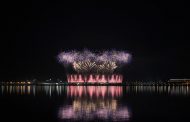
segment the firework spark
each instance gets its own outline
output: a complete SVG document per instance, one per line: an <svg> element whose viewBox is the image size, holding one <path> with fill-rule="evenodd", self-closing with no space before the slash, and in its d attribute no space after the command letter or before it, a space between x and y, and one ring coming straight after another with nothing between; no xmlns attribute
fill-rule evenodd
<svg viewBox="0 0 190 122"><path fill-rule="evenodd" d="M65 65L71 65L74 70L79 73L93 73L91 72L98 73L113 73L115 69L129 62L131 58L131 55L128 53L124 51L118 51L114 50L110 51L106 51L95 53L91 51L87 50L82 50L84 51L71 51L63 52L58 55L58 58L59 62Z"/></svg>
<svg viewBox="0 0 190 122"><path fill-rule="evenodd" d="M97 67L95 62L92 62L89 60L85 61L82 61L74 62L73 65L74 70L78 72L78 73L81 72L90 72L94 70L92 69L95 69Z"/></svg>
<svg viewBox="0 0 190 122"><path fill-rule="evenodd" d="M112 73L113 73L113 72L117 67L116 63L114 62L109 61L105 61L104 63L97 66L97 71L101 73L106 73L104 72Z"/></svg>

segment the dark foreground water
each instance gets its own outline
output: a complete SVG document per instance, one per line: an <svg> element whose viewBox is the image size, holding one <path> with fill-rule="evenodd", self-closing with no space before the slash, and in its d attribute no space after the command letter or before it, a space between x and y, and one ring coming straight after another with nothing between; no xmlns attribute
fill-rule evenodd
<svg viewBox="0 0 190 122"><path fill-rule="evenodd" d="M12 121L19 122L30 122L28 121L37 122L39 121L44 122L48 122L87 121L94 121L96 122L101 121L108 122L112 121L141 122L145 121L152 122L159 121L157 122L168 121L177 122L190 121L190 92L188 86L35 86L30 85L26 86L0 86L0 122Z"/></svg>

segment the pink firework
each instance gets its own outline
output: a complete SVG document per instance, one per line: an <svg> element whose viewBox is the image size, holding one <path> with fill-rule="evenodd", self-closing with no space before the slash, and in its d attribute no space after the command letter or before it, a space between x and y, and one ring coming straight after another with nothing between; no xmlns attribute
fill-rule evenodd
<svg viewBox="0 0 190 122"><path fill-rule="evenodd" d="M88 50L85 50L81 51L69 51L61 52L58 56L58 61L63 64L72 66L73 69L79 73L89 73L87 72L93 73L91 72L98 73L113 73L114 70L119 67L125 64L129 63L129 62L131 59L131 55L125 51L118 51L114 50L110 51L106 51L95 53L92 51Z"/></svg>

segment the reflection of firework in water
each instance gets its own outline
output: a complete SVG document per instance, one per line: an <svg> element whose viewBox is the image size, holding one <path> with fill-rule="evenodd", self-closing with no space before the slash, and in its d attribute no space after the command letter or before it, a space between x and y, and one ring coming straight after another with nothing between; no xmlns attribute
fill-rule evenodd
<svg viewBox="0 0 190 122"><path fill-rule="evenodd" d="M85 100L77 99L73 101L72 105L60 107L58 114L58 117L62 120L66 121L67 120L71 121L76 120L85 120L83 119L90 121L95 120L106 121L104 120L119 121L127 121L130 119L131 115L131 114L127 106L119 106L117 100L113 99L114 100L99 100L101 99L93 100Z"/></svg>
<svg viewBox="0 0 190 122"><path fill-rule="evenodd" d="M117 98L121 97L123 92L123 88L120 86L108 86L110 87L106 86L87 86L89 87L83 86L68 86L66 92L67 90L67 97L74 98L89 98L87 97L99 99L106 98Z"/></svg>
<svg viewBox="0 0 190 122"><path fill-rule="evenodd" d="M124 51L117 51L113 50L111 51L107 51L96 53L94 53L88 50L85 50L80 52L78 51L73 51L63 52L58 55L58 60L66 66L72 66L72 67L76 72L81 73L112 73L114 72L116 68L120 67L125 64L129 62L131 58L131 55L128 53Z"/></svg>

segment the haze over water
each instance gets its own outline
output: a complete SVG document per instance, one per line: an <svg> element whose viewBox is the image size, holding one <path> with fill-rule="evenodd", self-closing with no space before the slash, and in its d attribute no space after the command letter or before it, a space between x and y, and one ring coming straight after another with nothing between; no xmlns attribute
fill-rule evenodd
<svg viewBox="0 0 190 122"><path fill-rule="evenodd" d="M190 99L190 92L188 86L62 86L57 85L35 86L36 85L10 86L2 85L0 88L0 98L1 116L0 121L6 121L10 120L15 121L44 121L48 122L83 121L125 121L129 122L146 121L184 121L188 118L189 105Z"/></svg>

